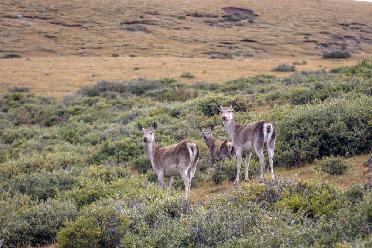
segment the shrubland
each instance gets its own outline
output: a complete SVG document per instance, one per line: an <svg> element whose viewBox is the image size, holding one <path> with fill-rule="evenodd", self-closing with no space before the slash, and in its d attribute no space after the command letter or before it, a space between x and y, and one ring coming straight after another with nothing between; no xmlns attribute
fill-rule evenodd
<svg viewBox="0 0 372 248"><path fill-rule="evenodd" d="M185 138L194 139L200 148L201 156L193 187L204 181L222 182L235 179L235 160L224 162L214 169L208 166L208 150L197 127L215 124L215 136L226 137L217 110L217 104L227 105L234 101L237 105L235 120L245 124L262 118L274 122L277 130L276 152L274 158L276 167L294 167L320 160L328 168L344 171L341 162L334 159L343 156L347 157L370 152L371 147L372 81L372 62L365 61L357 65L332 71L298 72L284 79L263 75L235 80L220 84L204 82L189 84L170 79L111 82L102 81L93 86L85 87L74 95L67 96L63 102L33 94L30 90L12 90L0 98L0 243L5 247L34 246L55 243L60 247L208 247L212 246L229 247L286 247L356 245L370 243L372 219L371 189L365 185L356 185L344 191L320 182L307 183L281 179L270 181L265 184L246 183L237 188L230 194L222 194L207 200L191 204L183 200L180 181L176 180L174 190L163 191L158 188L155 177L144 151L141 134L137 129L138 124L149 126L153 121L157 121L156 141L162 145L169 145ZM258 173L258 162L253 158L250 175Z"/></svg>

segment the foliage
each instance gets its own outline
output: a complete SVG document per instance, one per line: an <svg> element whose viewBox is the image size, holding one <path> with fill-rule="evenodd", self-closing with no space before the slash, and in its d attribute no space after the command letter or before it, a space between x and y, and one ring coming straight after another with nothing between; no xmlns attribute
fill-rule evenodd
<svg viewBox="0 0 372 248"><path fill-rule="evenodd" d="M341 175L345 174L348 169L349 166L346 161L339 157L334 157L330 156L332 157L325 157L320 160L319 163L322 171L331 175Z"/></svg>
<svg viewBox="0 0 372 248"><path fill-rule="evenodd" d="M191 79L196 77L190 72L186 72L181 74L181 78L186 78Z"/></svg>
<svg viewBox="0 0 372 248"><path fill-rule="evenodd" d="M277 143L276 158L277 163L282 165L293 166L306 162L312 162L314 159L332 155L353 155L368 152L372 139L368 116L372 113L370 98L360 98L355 100L347 99L339 99L313 105L304 105L289 109L279 108L265 118L275 120L278 139Z"/></svg>
<svg viewBox="0 0 372 248"><path fill-rule="evenodd" d="M332 50L328 51L329 50L322 52L322 56L323 58L332 59L340 59L349 58L351 57L351 53L349 51L343 50Z"/></svg>
<svg viewBox="0 0 372 248"><path fill-rule="evenodd" d="M159 125L155 133L157 145L167 146L188 138L197 143L201 156L191 189L206 181L221 182L236 179L236 160L225 161L215 168L208 168L208 151L198 128L213 124L215 137L227 138L216 106L228 106L235 100L237 107L233 117L241 124L264 119L274 122L277 132L276 149L274 159L275 166L296 166L329 156L351 156L368 152L371 146L371 61L365 61L357 65L332 71L299 72L283 79L267 75L243 78L220 84L201 82L190 85L170 79L110 82L104 81L81 89L77 94L66 97L63 101L36 95L25 89L14 89L0 97L0 243L6 247L22 247L43 245L57 242L60 247L84 246L95 247L131 246L150 247L199 247L222 246L276 247L303 246L332 247L341 244L363 243L371 233L371 191L367 186L354 186L342 192L326 184L294 182L280 179L258 184L253 180L247 184L243 183L230 194L222 195L190 205L183 200L183 181L175 178L174 189L167 191L158 189L156 177L142 144L142 133L137 129L138 123L147 128L155 120ZM250 176L255 177L260 170L255 154L251 160Z"/></svg>
<svg viewBox="0 0 372 248"><path fill-rule="evenodd" d="M272 69L273 71L282 72L294 72L296 69L294 65L282 64L281 64L277 66Z"/></svg>
<svg viewBox="0 0 372 248"><path fill-rule="evenodd" d="M54 241L57 233L67 220L75 218L77 214L77 210L75 205L69 201L65 202L58 202L54 200L49 200L37 205L34 203L26 202L17 196L15 198L2 200L0 206L2 228L2 232L0 232L0 239L5 247L26 247L30 245L36 246L50 243ZM21 205L19 205L19 200L22 200Z"/></svg>
<svg viewBox="0 0 372 248"><path fill-rule="evenodd" d="M4 53L0 54L0 59L10 59L17 58L21 58L21 55L17 53Z"/></svg>

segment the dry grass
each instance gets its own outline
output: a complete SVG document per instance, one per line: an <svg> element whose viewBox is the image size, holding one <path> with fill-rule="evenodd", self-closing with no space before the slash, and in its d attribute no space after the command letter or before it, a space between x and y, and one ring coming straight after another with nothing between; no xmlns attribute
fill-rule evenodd
<svg viewBox="0 0 372 248"><path fill-rule="evenodd" d="M341 188L346 188L354 184L365 184L370 176L371 172L367 172L367 168L362 164L368 159L369 155L362 155L346 159L350 166L349 170L347 171L345 175L335 176L320 173L320 170L317 169L317 165L313 164L290 170L280 169L278 170L277 174L283 177L290 177L296 179L308 181L309 180L319 180L328 183L333 184Z"/></svg>
<svg viewBox="0 0 372 248"><path fill-rule="evenodd" d="M255 57L268 57L320 55L323 48L330 47L339 48L343 46L355 53L372 54L372 28L371 23L372 4L348 0L276 0L232 0L228 1L220 0L159 0L155 1L141 0L72 0L68 1L50 0L1 0L0 5L0 50L17 52L25 56L110 56L114 53L124 57L133 54L139 56L206 57L214 55L238 58ZM258 16L253 23L246 22L234 23L221 22L224 14L223 7L240 7L253 10ZM194 12L218 17L195 17L187 15ZM134 32L126 30L128 25L133 29L139 26L141 31ZM125 22L137 22L134 24L122 24Z"/></svg>
<svg viewBox="0 0 372 248"><path fill-rule="evenodd" d="M155 1L137 0L89 0L85 1L77 0L64 1L52 0L26 0L22 1L4 0L0 2L0 53L11 53L20 54L24 59L14 59L0 60L0 93L13 86L26 86L32 88L34 92L60 98L84 85L93 84L100 80L124 80L140 78L179 78L183 73L189 72L195 75L195 79L181 79L189 82L204 81L221 82L232 79L264 73L285 76L289 73L271 73L271 69L279 64L305 60L309 64L295 67L299 70L307 70L326 69L355 63L361 59L372 55L372 29L371 20L372 4L347 0L328 0L324 1L312 0L301 1L295 0L233 0L229 1L217 0L159 0ZM252 23L245 21L234 23L225 21L223 7L238 7L251 9L257 16ZM323 49L340 48L344 47L353 53L353 59L337 61L320 60ZM213 57L233 59L207 59Z"/></svg>
<svg viewBox="0 0 372 248"><path fill-rule="evenodd" d="M57 57L53 58L45 57L43 58L28 58L0 60L0 93L4 93L9 88L16 86L26 86L32 89L35 93L62 98L66 95L72 93L82 86L94 84L101 80L127 80L141 78L153 79L168 78L175 78L183 81L190 82L207 81L220 83L229 80L260 74L270 74L282 77L290 74L288 73L270 71L275 66L282 63L291 63L296 60L292 58L282 58L256 59L250 58L242 60L229 60L198 58L186 58L164 57L155 58L147 57L120 57L116 58L108 57L104 58L100 57ZM296 66L299 71L304 70L309 70L328 69L345 65L349 65L357 63L361 58L352 58L347 60L333 61L307 57L300 59L308 62L306 65ZM190 72L196 77L191 79L180 78L184 72Z"/></svg>

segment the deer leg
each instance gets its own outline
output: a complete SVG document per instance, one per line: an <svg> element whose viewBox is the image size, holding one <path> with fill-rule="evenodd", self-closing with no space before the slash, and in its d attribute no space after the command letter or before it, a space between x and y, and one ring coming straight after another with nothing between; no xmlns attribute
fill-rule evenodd
<svg viewBox="0 0 372 248"><path fill-rule="evenodd" d="M260 171L260 177L259 182L263 182L264 180L264 174L263 176L264 172L265 164L265 159L263 149L260 149L256 151L259 158L260 168L261 166Z"/></svg>
<svg viewBox="0 0 372 248"><path fill-rule="evenodd" d="M189 169L190 169L187 163L182 163L182 161L179 168L180 170L180 175L184 183L185 191L185 199L187 200L189 196L190 186L190 181L191 181L188 175L189 173Z"/></svg>
<svg viewBox="0 0 372 248"><path fill-rule="evenodd" d="M238 184L240 179L240 174L242 159L242 153L241 149L237 149L236 151L237 163L237 171L236 178L234 182L234 184Z"/></svg>
<svg viewBox="0 0 372 248"><path fill-rule="evenodd" d="M164 171L160 171L157 173L159 186L163 189L164 189Z"/></svg>
<svg viewBox="0 0 372 248"><path fill-rule="evenodd" d="M267 150L269 158L269 162L270 166L271 174L273 181L275 178L273 164L274 148L272 148L268 145L270 144L267 144Z"/></svg>
<svg viewBox="0 0 372 248"><path fill-rule="evenodd" d="M210 157L209 162L210 166L213 167L214 165L214 161L213 157Z"/></svg>
<svg viewBox="0 0 372 248"><path fill-rule="evenodd" d="M247 154L245 160L245 180L248 181L249 179L249 169L250 163L252 152L251 152Z"/></svg>
<svg viewBox="0 0 372 248"><path fill-rule="evenodd" d="M168 189L171 189L173 181L173 177L172 175L169 179Z"/></svg>

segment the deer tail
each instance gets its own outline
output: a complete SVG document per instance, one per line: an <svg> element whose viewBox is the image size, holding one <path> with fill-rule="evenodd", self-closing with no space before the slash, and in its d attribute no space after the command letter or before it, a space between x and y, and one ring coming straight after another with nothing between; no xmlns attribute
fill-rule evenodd
<svg viewBox="0 0 372 248"><path fill-rule="evenodd" d="M275 142L275 129L272 123L266 122L268 123L264 123L263 129L264 143L269 144L270 147L273 147L273 145Z"/></svg>
<svg viewBox="0 0 372 248"><path fill-rule="evenodd" d="M190 156L190 160L191 164L193 164L197 161L199 156L199 152L198 148L196 144L191 142L189 142L188 141L187 146Z"/></svg>

